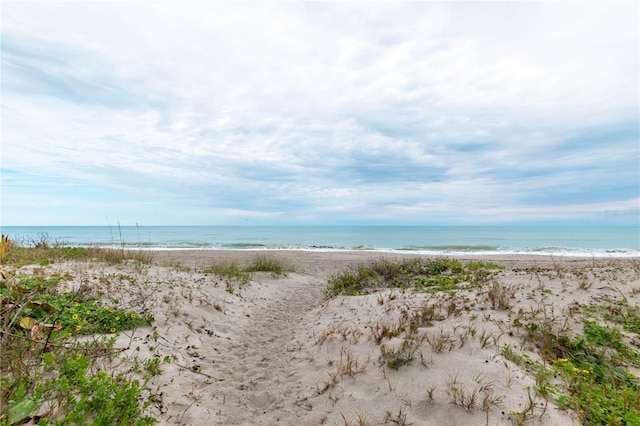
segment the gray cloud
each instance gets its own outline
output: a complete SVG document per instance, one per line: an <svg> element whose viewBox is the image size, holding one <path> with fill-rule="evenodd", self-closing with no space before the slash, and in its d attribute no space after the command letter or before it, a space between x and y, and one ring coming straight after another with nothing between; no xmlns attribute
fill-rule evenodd
<svg viewBox="0 0 640 426"><path fill-rule="evenodd" d="M522 211L556 205L567 215L575 206L638 202L638 189L638 89L638 42L637 5L518 3L281 3L238 5L231 3L15 3L3 7L3 170L10 167L29 177L34 169L57 180L89 185L107 201L86 214L95 214L121 199L139 196L149 222L163 221L173 204L194 208L189 220L228 221L238 213L281 220L337 222L358 219L387 222L476 221L480 212L504 212L493 216L496 221L517 221ZM28 201L30 191L3 177L6 199ZM69 186L63 195L79 204L88 195ZM550 209L540 216L552 220Z"/></svg>

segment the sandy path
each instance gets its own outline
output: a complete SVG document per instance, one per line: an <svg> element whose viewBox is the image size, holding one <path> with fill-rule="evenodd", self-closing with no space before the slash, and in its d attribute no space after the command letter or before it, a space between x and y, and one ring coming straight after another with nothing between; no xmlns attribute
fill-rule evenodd
<svg viewBox="0 0 640 426"><path fill-rule="evenodd" d="M303 416L307 411L304 405L297 405L298 396L303 392L299 364L304 361L302 347L311 344L310 339L301 342L297 336L306 335L311 327L309 313L321 302L323 285L320 281L309 276L294 274L290 277L269 280L264 294L256 296L256 302L243 328L228 348L228 352L221 353L215 361L222 377L228 377L215 392L213 403L219 409L216 414L216 424L269 424L293 417Z"/></svg>

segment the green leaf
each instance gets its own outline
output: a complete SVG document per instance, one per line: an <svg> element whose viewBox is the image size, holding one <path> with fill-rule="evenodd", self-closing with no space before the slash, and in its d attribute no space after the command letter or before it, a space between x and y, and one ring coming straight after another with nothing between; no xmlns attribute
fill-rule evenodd
<svg viewBox="0 0 640 426"><path fill-rule="evenodd" d="M29 330L31 330L34 326L38 325L38 321L31 317L23 317L20 322L19 325L23 328Z"/></svg>
<svg viewBox="0 0 640 426"><path fill-rule="evenodd" d="M19 402L9 409L9 424L13 425L18 423L27 418L30 414L36 407L36 402L30 399Z"/></svg>
<svg viewBox="0 0 640 426"><path fill-rule="evenodd" d="M46 312L52 312L56 310L56 308L52 305L48 303L39 301L31 301L33 302L29 302L26 306L27 307L32 308L30 309L42 310Z"/></svg>

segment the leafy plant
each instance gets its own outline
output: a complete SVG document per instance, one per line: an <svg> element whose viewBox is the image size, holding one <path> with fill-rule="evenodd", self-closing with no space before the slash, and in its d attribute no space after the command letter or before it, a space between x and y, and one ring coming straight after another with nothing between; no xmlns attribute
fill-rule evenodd
<svg viewBox="0 0 640 426"><path fill-rule="evenodd" d="M534 333L538 336L542 336L543 342L540 354L551 367L547 367L525 355L516 354L508 345L503 348L503 356L534 374L537 382L535 390L540 396L547 398L551 395L557 395L556 400L560 407L575 410L583 424L594 425L615 425L640 424L640 381L629 367L633 365L637 369L640 359L640 354L626 343L619 329L603 325L593 320L585 320L583 334L571 337L556 334L550 327L550 322L530 322L525 337ZM561 383L551 383L552 378L562 378ZM523 411L519 415L527 415Z"/></svg>
<svg viewBox="0 0 640 426"><path fill-rule="evenodd" d="M143 384L125 372L109 373L103 369L118 352L113 346L116 340L110 334L150 323L154 318L104 303L98 295L83 287L75 291L66 291L59 287L70 277L65 275L49 275L42 269L32 276L12 276L3 272L0 290L0 426L11 425L31 421L41 425L86 424L135 424L146 425L154 423L154 419L144 414L151 403ZM59 255L59 249L47 246L25 249L12 246L6 255L16 264L39 262ZM90 338L77 339L76 335L92 335ZM150 373L157 366L149 362ZM20 258L19 253L27 253L27 258Z"/></svg>

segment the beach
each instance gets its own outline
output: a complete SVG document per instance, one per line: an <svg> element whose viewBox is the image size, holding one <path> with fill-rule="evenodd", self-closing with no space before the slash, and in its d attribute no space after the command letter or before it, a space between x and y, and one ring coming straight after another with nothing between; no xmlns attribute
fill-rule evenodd
<svg viewBox="0 0 640 426"><path fill-rule="evenodd" d="M306 425L383 424L444 425L579 424L579 411L560 407L552 396L540 391L540 370L553 367L544 353L544 344L534 336L534 327L548 327L557 335L570 335L583 329L586 312L614 307L637 311L640 288L640 258L588 258L523 255L465 256L457 258L463 264L482 261L505 267L475 282L460 282L445 291L418 291L414 288L373 289L359 295L337 295L328 290L327 281L346 270L377 262L402 262L416 255L359 251L307 251L169 250L153 252L153 262L146 266L132 261L113 266L97 262L64 262L42 267L25 266L13 273L44 269L46 274L69 274L66 289L90 288L127 309L154 316L152 326L121 332L114 347L123 349L111 368L127 369L132 360L163 359L160 373L146 385L153 402L148 412L162 424L209 425ZM296 271L278 275L255 271L246 282L204 271L213 264L247 264L258 255L276 258ZM638 346L637 335L624 333L625 342ZM628 374L640 374L636 365L626 363ZM562 379L545 379L562 391Z"/></svg>

